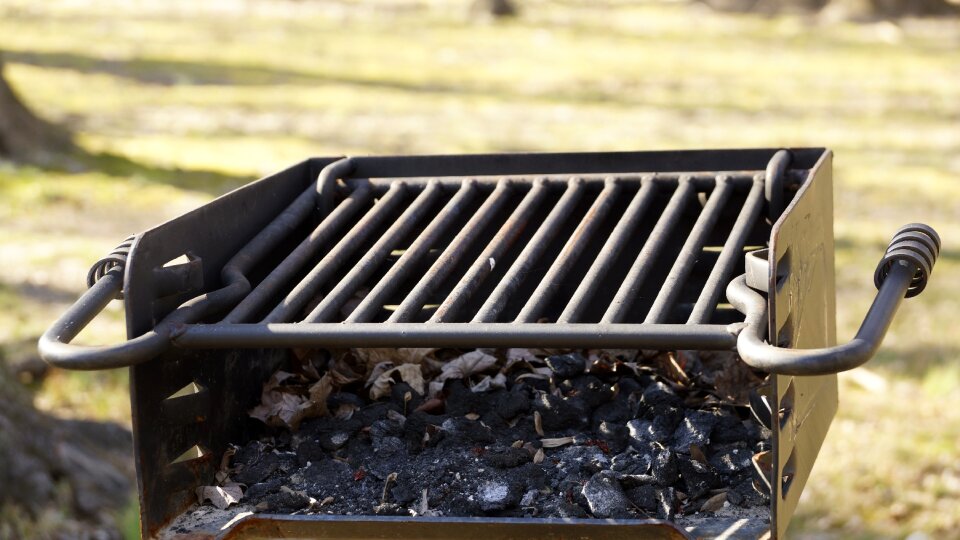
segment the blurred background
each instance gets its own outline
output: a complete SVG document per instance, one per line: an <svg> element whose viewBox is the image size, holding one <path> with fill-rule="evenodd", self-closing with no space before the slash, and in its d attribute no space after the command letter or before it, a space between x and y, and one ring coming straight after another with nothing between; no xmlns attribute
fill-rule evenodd
<svg viewBox="0 0 960 540"><path fill-rule="evenodd" d="M839 339L852 337L873 296L872 271L893 231L910 220L930 223L944 238L944 249L926 294L905 303L876 360L841 377L841 405L791 528L791 538L960 538L960 248L960 5L954 0L722 0L696 1L583 0L95 0L0 0L0 259L0 487L0 538L137 536L137 511L129 452L129 397L126 371L82 373L48 370L35 353L36 338L83 289L87 268L129 234L144 230L256 178L313 155L682 149L826 145L834 156ZM117 302L84 337L88 344L124 338L121 303ZM80 471L95 459L95 475Z"/></svg>

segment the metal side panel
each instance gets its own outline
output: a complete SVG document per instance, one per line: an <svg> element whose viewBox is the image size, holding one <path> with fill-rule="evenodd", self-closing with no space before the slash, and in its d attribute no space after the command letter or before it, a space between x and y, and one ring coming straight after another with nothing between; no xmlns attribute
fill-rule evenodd
<svg viewBox="0 0 960 540"><path fill-rule="evenodd" d="M222 350L197 353L174 349L160 357L131 368L131 400L134 442L141 511L141 528L144 538L151 538L168 521L194 501L192 492L201 479L211 479L224 444L242 431L247 404L231 398L231 394L257 398L257 388L247 388L254 380L257 387L267 374L260 372L280 361L276 353L270 362L243 362L241 357L264 356L262 351L231 352ZM220 287L220 271L228 259L257 233L313 181L321 168L336 159L311 159L229 193L200 208L143 233L134 244L127 265L124 290L128 338L134 338L153 328L157 321L189 297ZM189 259L186 279L173 283L160 277L166 263L183 255ZM204 455L171 463L196 454L197 447ZM248 373L250 365L257 366L258 373ZM166 399L184 389L182 397Z"/></svg>
<svg viewBox="0 0 960 540"><path fill-rule="evenodd" d="M836 345L836 320L834 258L832 172L832 153L827 151L811 171L809 177L773 228L770 251L769 335L781 346L812 348ZM776 538L783 538L802 491L837 408L837 375L799 377L775 376L773 387L778 405L773 428L775 468L771 494L772 513L776 521L772 531Z"/></svg>

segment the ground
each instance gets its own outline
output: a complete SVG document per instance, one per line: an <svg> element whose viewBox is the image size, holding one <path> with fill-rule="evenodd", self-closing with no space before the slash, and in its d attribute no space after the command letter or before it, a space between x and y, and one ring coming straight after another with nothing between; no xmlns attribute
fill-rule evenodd
<svg viewBox="0 0 960 540"><path fill-rule="evenodd" d="M128 235L179 214L245 182L311 155L803 146L825 146L834 149L839 337L852 337L873 295L872 270L892 232L904 222L925 221L944 237L944 249L926 293L904 304L871 371L841 378L841 407L792 525L793 538L900 538L917 531L934 538L960 537L960 464L960 333L956 332L960 293L960 145L960 25L950 21L905 21L901 24L817 24L802 18L722 15L676 3L566 1L554 3L528 0L519 18L497 23L470 21L465 1L317 1L223 0L198 4L186 1L98 2L0 0L0 47L7 59L7 75L33 110L74 130L88 156L70 172L0 164L0 340L13 362L29 358L38 333L82 290L87 266ZM52 374L39 390L38 404L61 415L130 421L125 372ZM122 337L122 314L117 305L85 339L92 342Z"/></svg>

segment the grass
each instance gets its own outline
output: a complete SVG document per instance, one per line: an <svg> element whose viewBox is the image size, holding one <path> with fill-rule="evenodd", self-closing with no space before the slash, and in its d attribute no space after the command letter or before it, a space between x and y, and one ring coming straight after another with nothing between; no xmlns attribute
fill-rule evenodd
<svg viewBox="0 0 960 540"><path fill-rule="evenodd" d="M0 339L14 360L33 354L31 342L82 288L86 267L125 237L196 206L233 187L311 155L553 150L605 150L803 145L834 148L839 337L852 337L872 297L872 269L893 230L905 222L923 220L940 230L946 245L927 293L905 303L871 371L887 384L880 392L856 376L841 379L841 407L791 529L795 538L900 538L917 531L936 538L960 537L960 367L960 339L955 321L960 309L960 251L950 243L960 234L960 25L943 21L816 25L804 19L719 15L680 4L526 0L522 17L499 25L468 21L463 2L221 0L213 3L139 2L138 9L110 0L91 2L4 0L0 3L0 50L6 51L8 76L35 111L71 127L88 153L82 173L6 165L0 168L0 259L7 263L0 279ZM129 421L124 372L81 374L55 372L37 395L39 404L60 414ZM88 343L122 338L122 312L115 306L102 323L84 336Z"/></svg>

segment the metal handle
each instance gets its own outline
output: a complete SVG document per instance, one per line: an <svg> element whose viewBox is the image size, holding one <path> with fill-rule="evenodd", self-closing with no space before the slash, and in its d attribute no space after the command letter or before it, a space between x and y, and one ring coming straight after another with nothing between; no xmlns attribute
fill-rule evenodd
<svg viewBox="0 0 960 540"><path fill-rule="evenodd" d="M122 290L123 280L123 266L119 265L103 274L72 306L61 315L41 337L38 344L39 353L46 362L56 367L78 370L96 370L130 366L150 359L166 349L170 343L169 338L153 331L118 345L92 347L69 344Z"/></svg>
<svg viewBox="0 0 960 540"><path fill-rule="evenodd" d="M788 349L775 346L764 341L767 330L767 302L763 295L748 286L745 274L737 278L728 285L727 296L732 305L747 316L738 337L737 350L744 362L752 367L773 373L789 375L815 375L830 374L855 368L868 361L879 347L902 300L919 294L924 289L940 251L940 238L931 227L921 224L907 224L895 234L875 272L875 285L879 288L878 293L854 339L845 344L833 347L816 349Z"/></svg>

